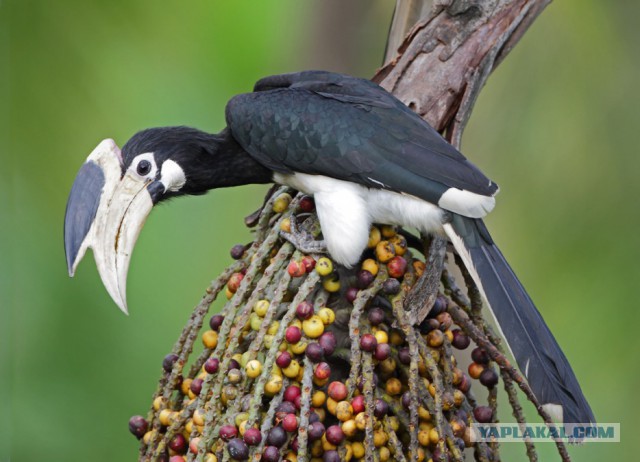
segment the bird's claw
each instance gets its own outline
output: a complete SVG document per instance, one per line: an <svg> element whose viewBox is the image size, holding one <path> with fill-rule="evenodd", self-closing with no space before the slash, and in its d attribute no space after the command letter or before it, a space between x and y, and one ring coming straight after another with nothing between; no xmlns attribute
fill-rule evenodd
<svg viewBox="0 0 640 462"><path fill-rule="evenodd" d="M301 252L308 254L319 254L326 253L327 249L325 241L315 239L311 233L304 229L298 229L295 217L292 217L290 224L290 232L280 231L280 236L288 241Z"/></svg>

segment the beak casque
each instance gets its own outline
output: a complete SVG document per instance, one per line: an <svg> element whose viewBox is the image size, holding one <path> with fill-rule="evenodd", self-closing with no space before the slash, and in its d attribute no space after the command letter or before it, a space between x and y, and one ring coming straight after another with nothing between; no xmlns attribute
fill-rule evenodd
<svg viewBox="0 0 640 462"><path fill-rule="evenodd" d="M149 213L153 206L153 202L147 188L152 180L144 180L127 170L123 175L123 159L119 148L113 140L107 139L99 144L89 156L76 177L68 200L65 217L64 230L65 249L69 274L73 276L78 265L88 248L92 248L97 267L105 288L122 311L128 315L126 297L126 281L131 254L140 232Z"/></svg>

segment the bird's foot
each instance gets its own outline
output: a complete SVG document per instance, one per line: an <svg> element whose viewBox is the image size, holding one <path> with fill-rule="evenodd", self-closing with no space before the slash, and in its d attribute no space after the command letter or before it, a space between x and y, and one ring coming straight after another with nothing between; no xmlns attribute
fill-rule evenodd
<svg viewBox="0 0 640 462"><path fill-rule="evenodd" d="M296 222L296 217L292 217L290 224L290 232L280 231L280 236L287 240L292 244L300 251L307 254L319 254L326 253L327 249L325 241L315 239L312 233L305 229L298 229L298 226Z"/></svg>

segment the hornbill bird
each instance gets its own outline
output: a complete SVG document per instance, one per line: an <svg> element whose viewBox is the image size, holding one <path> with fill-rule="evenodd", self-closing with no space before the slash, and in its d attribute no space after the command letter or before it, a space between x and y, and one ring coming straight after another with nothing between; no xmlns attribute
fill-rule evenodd
<svg viewBox="0 0 640 462"><path fill-rule="evenodd" d="M437 131L388 92L371 81L323 71L308 71L267 77L257 82L253 92L233 97L226 106L226 128L216 135L185 127L150 128L137 133L119 150L114 140L104 140L91 153L77 175L67 204L64 234L68 270L72 277L87 248L91 247L104 285L118 306L127 313L125 290L130 256L139 233L153 205L174 196L203 194L210 189L254 183L281 183L314 196L325 246L335 261L348 267L357 263L366 246L371 223L397 224L448 237L484 297L511 351L536 397L556 419L576 423L596 422L569 363L540 314L494 242L481 219L493 209L498 186L441 137Z"/></svg>

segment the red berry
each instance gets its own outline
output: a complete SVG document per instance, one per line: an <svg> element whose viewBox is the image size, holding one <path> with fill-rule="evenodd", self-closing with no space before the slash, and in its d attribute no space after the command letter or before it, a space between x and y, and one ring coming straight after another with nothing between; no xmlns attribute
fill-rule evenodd
<svg viewBox="0 0 640 462"><path fill-rule="evenodd" d="M287 351L285 351L280 353L276 359L276 363L278 367L283 368L283 369L289 366L292 360L291 354Z"/></svg>
<svg viewBox="0 0 640 462"><path fill-rule="evenodd" d="M315 205L314 200L311 196L304 196L300 199L299 203L299 207L302 212L310 213L311 212L315 209Z"/></svg>
<svg viewBox="0 0 640 462"><path fill-rule="evenodd" d="M243 273L238 272L232 274L227 284L227 286L230 292L235 293L238 289L244 277Z"/></svg>
<svg viewBox="0 0 640 462"><path fill-rule="evenodd" d="M296 308L296 315L300 320L306 320L310 318L314 313L314 308L311 303L307 301L303 301L303 302L299 304Z"/></svg>
<svg viewBox="0 0 640 462"><path fill-rule="evenodd" d="M301 262L304 266L307 273L311 272L315 268L316 262L316 261L313 257L309 256L306 256L302 258Z"/></svg>
<svg viewBox="0 0 640 462"><path fill-rule="evenodd" d="M282 421L282 426L286 432L293 432L297 430L298 426L298 422L297 418L295 414L291 413L292 414L287 414Z"/></svg>
<svg viewBox="0 0 640 462"><path fill-rule="evenodd" d="M373 352L376 348L377 344L377 340L375 336L372 334L365 334L361 336L360 341L360 348L364 351L369 352Z"/></svg>
<svg viewBox="0 0 640 462"><path fill-rule="evenodd" d="M300 277L307 273L304 265L300 262L293 260L289 263L287 270L291 277Z"/></svg>
<svg viewBox="0 0 640 462"><path fill-rule="evenodd" d="M464 374L463 373L462 378L462 379L458 385L458 389L464 393L466 393L470 390L471 386L471 381L468 375Z"/></svg>
<svg viewBox="0 0 640 462"><path fill-rule="evenodd" d="M293 345L299 342L302 336L302 333L299 327L295 326L290 326L286 329L285 334L285 338L288 343Z"/></svg>
<svg viewBox="0 0 640 462"><path fill-rule="evenodd" d="M328 394L333 400L338 401L342 401L346 398L348 393L346 385L343 383L338 381L334 381L329 384L328 389Z"/></svg>
<svg viewBox="0 0 640 462"><path fill-rule="evenodd" d="M345 436L340 426L338 425L333 425L326 429L326 438L328 442L336 446L341 444L345 438Z"/></svg>
<svg viewBox="0 0 640 462"><path fill-rule="evenodd" d="M289 385L285 390L283 397L284 400L293 403L295 402L295 399L301 395L301 388L295 385Z"/></svg>
<svg viewBox="0 0 640 462"><path fill-rule="evenodd" d="M168 445L169 448L178 454L182 454L186 453L188 445L186 440L182 434L178 433L171 439Z"/></svg>
<svg viewBox="0 0 640 462"><path fill-rule="evenodd" d="M314 371L314 375L317 379L322 380L326 379L330 376L331 372L331 370L330 365L325 362L320 362L315 366Z"/></svg>
<svg viewBox="0 0 640 462"><path fill-rule="evenodd" d="M253 446L260 444L262 440L262 434L260 430L252 427L245 430L243 438L248 445Z"/></svg>
<svg viewBox="0 0 640 462"><path fill-rule="evenodd" d="M210 374L213 374L217 372L219 368L219 360L216 358L211 357L205 362L204 367L206 372Z"/></svg>
<svg viewBox="0 0 640 462"><path fill-rule="evenodd" d="M219 433L220 438L224 440L225 441L229 441L237 436L238 432L238 431L235 425L225 425L220 428Z"/></svg>
<svg viewBox="0 0 640 462"><path fill-rule="evenodd" d="M388 268L389 276L394 278L398 278L402 277L405 273L407 268L407 262L403 257L399 256L395 256L387 264Z"/></svg>
<svg viewBox="0 0 640 462"><path fill-rule="evenodd" d="M355 397L354 397L351 402L351 407L352 405L354 415L356 415L361 412L365 412L365 404L364 395L359 395Z"/></svg>

